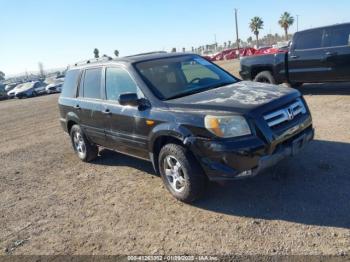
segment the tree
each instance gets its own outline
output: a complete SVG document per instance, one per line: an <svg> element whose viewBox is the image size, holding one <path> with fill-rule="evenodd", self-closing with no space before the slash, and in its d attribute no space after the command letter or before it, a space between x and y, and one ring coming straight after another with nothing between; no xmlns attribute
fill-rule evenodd
<svg viewBox="0 0 350 262"><path fill-rule="evenodd" d="M250 43L254 42L253 41L253 38L251 36L247 38L247 42Z"/></svg>
<svg viewBox="0 0 350 262"><path fill-rule="evenodd" d="M259 43L259 30L263 29L264 22L263 21L260 17L256 17L252 18L250 23L249 26L251 30L254 34L256 37L256 43L258 49Z"/></svg>
<svg viewBox="0 0 350 262"><path fill-rule="evenodd" d="M99 51L96 47L93 52L94 53L94 57L97 58L99 58Z"/></svg>
<svg viewBox="0 0 350 262"><path fill-rule="evenodd" d="M0 81L5 80L5 72L4 74L1 70L0 72Z"/></svg>
<svg viewBox="0 0 350 262"><path fill-rule="evenodd" d="M294 23L294 17L289 14L288 12L284 12L281 16L279 21L278 22L280 26L284 29L285 35L285 39L288 40L288 30L290 26Z"/></svg>
<svg viewBox="0 0 350 262"><path fill-rule="evenodd" d="M120 51L116 50L115 49L114 54L116 57L119 57L119 52Z"/></svg>
<svg viewBox="0 0 350 262"><path fill-rule="evenodd" d="M176 53L176 48L172 48L171 52L174 53Z"/></svg>

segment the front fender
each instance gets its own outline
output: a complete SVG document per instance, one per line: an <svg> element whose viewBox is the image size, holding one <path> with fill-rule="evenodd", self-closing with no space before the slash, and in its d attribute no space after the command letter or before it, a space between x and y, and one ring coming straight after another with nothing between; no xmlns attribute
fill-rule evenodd
<svg viewBox="0 0 350 262"><path fill-rule="evenodd" d="M186 145L188 140L188 138L193 136L190 130L187 128L179 124L175 123L162 123L153 128L148 137L149 145L148 144L149 153L153 151L154 144L157 139L158 138L163 136L172 137L179 140L184 144Z"/></svg>

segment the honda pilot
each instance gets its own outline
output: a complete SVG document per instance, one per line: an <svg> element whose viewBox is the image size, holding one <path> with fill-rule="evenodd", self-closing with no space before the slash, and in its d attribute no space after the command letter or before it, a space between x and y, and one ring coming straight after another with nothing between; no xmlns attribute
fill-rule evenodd
<svg viewBox="0 0 350 262"><path fill-rule="evenodd" d="M208 181L221 181L239 179L255 176L265 169L274 165L282 159L296 154L314 138L314 131L310 112L306 103L299 91L286 87L240 80L216 65L195 54L161 53L162 52L137 55L118 59L96 59L73 65L67 73L59 100L60 120L63 129L69 134L74 151L81 160L86 162L93 161L98 155L99 147L110 149L132 156L150 161L153 165L155 172L160 175L167 189L177 199L186 202L197 200L205 190Z"/></svg>

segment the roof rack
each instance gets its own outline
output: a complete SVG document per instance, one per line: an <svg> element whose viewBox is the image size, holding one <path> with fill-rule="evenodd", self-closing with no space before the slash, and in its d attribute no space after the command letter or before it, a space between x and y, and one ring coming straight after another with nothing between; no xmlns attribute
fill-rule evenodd
<svg viewBox="0 0 350 262"><path fill-rule="evenodd" d="M146 55L156 54L167 53L166 51L152 51L154 52L150 52L135 54L136 55L125 56L126 58L131 57L141 56Z"/></svg>
<svg viewBox="0 0 350 262"><path fill-rule="evenodd" d="M113 60L113 58L108 56L103 56L99 58L94 58L87 60L80 61L76 63L73 64L73 66L78 66L83 65L96 63L109 61Z"/></svg>

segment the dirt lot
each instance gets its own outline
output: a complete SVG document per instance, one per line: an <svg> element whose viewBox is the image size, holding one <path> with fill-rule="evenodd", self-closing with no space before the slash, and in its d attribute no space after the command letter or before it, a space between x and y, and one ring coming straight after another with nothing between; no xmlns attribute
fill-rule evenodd
<svg viewBox="0 0 350 262"><path fill-rule="evenodd" d="M88 164L80 162L74 154L67 135L63 133L58 123L57 94L30 99L5 101L0 102L0 157L1 161L0 182L0 254L198 254L350 254L350 84L305 85L302 90L311 109L317 133L315 141L298 156L284 161L268 173L249 180L232 182L226 185L212 184L205 198L193 205L182 204L173 199L163 186L160 178L155 176L150 163L104 150L95 162ZM237 70L236 64L227 61L222 65L232 71Z"/></svg>

